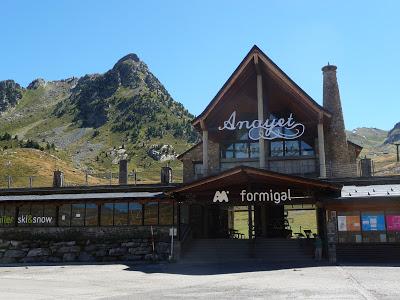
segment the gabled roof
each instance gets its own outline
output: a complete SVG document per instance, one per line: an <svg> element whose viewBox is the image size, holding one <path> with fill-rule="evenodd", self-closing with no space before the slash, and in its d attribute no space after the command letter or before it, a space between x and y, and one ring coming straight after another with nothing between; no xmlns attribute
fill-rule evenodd
<svg viewBox="0 0 400 300"><path fill-rule="evenodd" d="M284 72L261 50L255 45L254 45L249 52L242 61L222 87L217 94L207 106L203 112L192 121L192 123L195 127L201 120L204 120L222 98L243 71L246 66L250 63L254 62L255 57L257 56L258 60L264 63L268 69L278 76L291 88L296 91L302 100L311 107L315 110L320 112L327 117L331 116L330 112L325 109L321 106L310 96L302 89Z"/></svg>
<svg viewBox="0 0 400 300"><path fill-rule="evenodd" d="M177 159L181 160L180 159L182 158L188 153L194 149L198 146L202 144L202 141L199 142L195 144L191 147L182 153L177 156Z"/></svg>
<svg viewBox="0 0 400 300"><path fill-rule="evenodd" d="M218 189L227 184L234 185L249 182L253 183L260 182L272 184L289 185L318 190L326 190L334 192L340 192L342 188L342 184L336 184L321 180L295 176L246 166L240 166L224 171L216 175L212 175L183 185L172 190L170 193L191 192L198 192L203 190Z"/></svg>

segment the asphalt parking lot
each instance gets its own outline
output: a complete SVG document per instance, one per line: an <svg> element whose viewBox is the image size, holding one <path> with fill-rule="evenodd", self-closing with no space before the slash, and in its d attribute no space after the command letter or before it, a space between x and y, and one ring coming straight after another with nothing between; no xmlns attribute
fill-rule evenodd
<svg viewBox="0 0 400 300"><path fill-rule="evenodd" d="M130 266L123 264L93 265L35 266L9 266L0 268L0 299L165 299L177 299L181 298L200 299L204 298L211 299L326 299L400 299L400 266L381 265L375 266L305 266L265 265L259 262L241 262L228 264L204 264L200 265L176 264L142 265Z"/></svg>

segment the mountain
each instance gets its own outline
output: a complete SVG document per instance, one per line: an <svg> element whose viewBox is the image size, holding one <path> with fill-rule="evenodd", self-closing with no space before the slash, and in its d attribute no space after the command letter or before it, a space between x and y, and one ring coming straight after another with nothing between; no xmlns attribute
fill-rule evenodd
<svg viewBox="0 0 400 300"><path fill-rule="evenodd" d="M359 128L346 132L349 140L363 147L360 158L367 157L372 159L374 163L375 174L378 175L394 175L392 174L400 175L400 167L396 160L396 148L393 144L393 142L400 142L400 123L397 123L391 131L387 131L375 128Z"/></svg>
<svg viewBox="0 0 400 300"><path fill-rule="evenodd" d="M386 139L385 140L385 144L387 144L400 143L400 122L399 122L390 130Z"/></svg>
<svg viewBox="0 0 400 300"><path fill-rule="evenodd" d="M122 58L108 71L102 74L92 74L81 77L52 81L36 79L25 88L11 80L0 81L0 134L10 134L16 142L11 143L10 139L4 138L0 144L1 148L20 147L37 143L39 148L60 159L77 170L89 170L93 173L116 171L118 158L126 155L129 160L129 170L136 170L142 180L159 180L160 167L168 163L177 171L173 174L180 175L181 165L175 158L177 154L191 146L198 138L190 123L193 117L181 104L173 99L163 85L151 72L146 64L135 54L128 54ZM20 160L24 159L22 151Z"/></svg>

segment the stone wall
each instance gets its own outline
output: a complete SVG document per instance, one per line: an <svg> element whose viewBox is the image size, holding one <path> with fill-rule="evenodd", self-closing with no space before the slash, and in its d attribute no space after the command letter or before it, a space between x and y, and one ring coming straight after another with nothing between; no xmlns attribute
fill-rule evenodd
<svg viewBox="0 0 400 300"><path fill-rule="evenodd" d="M183 164L183 182L189 182L195 180L194 168L193 164L196 162L202 162L202 143L199 143L189 151L183 155L181 159ZM218 172L220 168L220 151L219 144L210 140L209 141L209 150L208 148L209 159L208 164L209 174L213 174Z"/></svg>
<svg viewBox="0 0 400 300"><path fill-rule="evenodd" d="M154 232L155 250L153 254L151 231L150 226L131 227L72 227L64 228L60 227L38 228L0 228L0 263L4 264L13 263L24 263L47 262L53 263L64 262L100 262L123 261L168 260L170 252L170 246L169 227L153 226Z"/></svg>

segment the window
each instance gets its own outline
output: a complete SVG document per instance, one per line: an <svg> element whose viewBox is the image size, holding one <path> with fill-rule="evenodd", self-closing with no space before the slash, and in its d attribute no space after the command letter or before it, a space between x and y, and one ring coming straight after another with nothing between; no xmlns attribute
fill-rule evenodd
<svg viewBox="0 0 400 300"><path fill-rule="evenodd" d="M17 219L18 226L25 227L30 225L32 221L32 219L30 213L30 209L31 207L28 203L27 205L23 205L19 207L18 214L18 221Z"/></svg>
<svg viewBox="0 0 400 300"><path fill-rule="evenodd" d="M84 203L80 203L78 204L71 204L71 226L84 226L85 212L85 205Z"/></svg>
<svg viewBox="0 0 400 300"><path fill-rule="evenodd" d="M101 205L101 226L112 226L113 224L113 203L106 203Z"/></svg>
<svg viewBox="0 0 400 300"><path fill-rule="evenodd" d="M259 156L259 142L257 141L241 141L239 142L235 142L227 144L222 144L221 146L221 150L220 157L223 159L239 159L258 158Z"/></svg>
<svg viewBox="0 0 400 300"><path fill-rule="evenodd" d="M71 225L70 220L71 222L71 204L64 204L59 207L58 225L61 226L69 226Z"/></svg>
<svg viewBox="0 0 400 300"><path fill-rule="evenodd" d="M168 202L160 202L159 205L159 224L162 225L172 225L173 223L173 206L172 202Z"/></svg>
<svg viewBox="0 0 400 300"><path fill-rule="evenodd" d="M283 156L287 157L306 156L312 156L315 154L313 149L310 145L303 141L297 140L283 140L281 141L272 141L270 144L270 156L273 157L279 157Z"/></svg>
<svg viewBox="0 0 400 300"><path fill-rule="evenodd" d="M194 168L194 175L197 176L202 175L203 173L203 166L202 162L196 162L196 164L195 162L193 166Z"/></svg>
<svg viewBox="0 0 400 300"><path fill-rule="evenodd" d="M128 203L115 203L114 206L114 225L128 225Z"/></svg>
<svg viewBox="0 0 400 300"><path fill-rule="evenodd" d="M98 209L97 204L93 203L86 203L85 214L85 226L97 226L98 224Z"/></svg>
<svg viewBox="0 0 400 300"><path fill-rule="evenodd" d="M45 204L43 208L43 215L46 219L46 221L45 225L48 226L56 226L57 209L55 204Z"/></svg>
<svg viewBox="0 0 400 300"><path fill-rule="evenodd" d="M135 202L130 202L129 205L129 224L132 225L142 225L143 210L142 206L143 208L142 204Z"/></svg>
<svg viewBox="0 0 400 300"><path fill-rule="evenodd" d="M41 205L33 204L31 207L30 218L32 221L32 226L42 226L42 225L47 222L40 222L42 221L43 213L43 205Z"/></svg>
<svg viewBox="0 0 400 300"><path fill-rule="evenodd" d="M144 205L144 225L157 225L158 223L158 202L149 202Z"/></svg>

